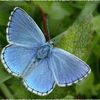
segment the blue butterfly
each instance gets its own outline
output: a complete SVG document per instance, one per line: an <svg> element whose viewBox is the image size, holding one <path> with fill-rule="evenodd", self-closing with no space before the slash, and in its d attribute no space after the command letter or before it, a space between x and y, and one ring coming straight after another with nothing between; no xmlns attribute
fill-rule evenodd
<svg viewBox="0 0 100 100"><path fill-rule="evenodd" d="M59 48L53 47L53 46L50 42L46 42L46 40L43 33L42 32L34 21L25 11L18 7L16 7L11 14L10 19L9 17L8 27L6 31L7 33L7 40L9 43L2 51L1 55L1 59L4 65L4 66L8 72L15 76L23 78L22 79L23 83L28 90L36 94L41 95L43 96L49 94L54 88L56 83L59 86L68 86L78 82L78 80L81 80L89 74L91 70L88 65L77 57L71 54L70 53Z"/></svg>

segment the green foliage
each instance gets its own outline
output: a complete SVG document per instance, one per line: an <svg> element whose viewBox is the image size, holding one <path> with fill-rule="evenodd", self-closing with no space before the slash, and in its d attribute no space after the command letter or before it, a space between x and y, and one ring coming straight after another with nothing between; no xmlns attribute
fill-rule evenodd
<svg viewBox="0 0 100 100"><path fill-rule="evenodd" d="M54 39L55 40L53 41L60 40L56 42L59 42L55 45L66 50L85 60L87 59L88 55L90 50L87 49L90 49L91 36L92 32L91 19L90 17L92 17L90 16L81 22L77 24L76 23L68 29L68 30L61 34L61 36L59 37L58 38L61 38L59 39L61 40L57 39L57 37ZM90 20L88 19L90 18ZM88 34L89 33L91 34Z"/></svg>
<svg viewBox="0 0 100 100"><path fill-rule="evenodd" d="M6 98L11 99L9 98L23 99L21 98L32 99L72 99L77 98L81 99L88 98L99 98L100 94L100 76L99 78L100 72L100 16L99 12L96 7L98 7L98 2L85 2L87 1L82 2L78 1L72 2L73 1L65 2L50 2L52 1L47 2L43 2L35 1L36 2L30 1L1 1L0 4L0 53L2 49L2 48L7 45L6 34L6 32L5 32L8 20L9 15L10 17L10 12L12 11L15 6L17 6L21 7L26 10L29 15L34 18L34 19L41 29L43 30L41 18L41 14L39 10L40 6L47 15L48 21L48 25L50 32L51 37L55 44L55 46L62 48L74 54L82 59L87 62L90 66L92 70L92 73L84 80L75 85L68 87L63 88L56 86L53 92L48 95L43 97L39 96L36 95L30 92L23 86L22 81L22 80L11 76L4 68L0 61L0 99Z"/></svg>
<svg viewBox="0 0 100 100"><path fill-rule="evenodd" d="M57 42L57 46L69 51L70 52L76 55L77 56L78 56L82 59L86 60L86 58L87 58L90 51L89 49L91 48L91 37L93 30L91 22L92 18L92 15L91 15L95 8L96 6L96 4L91 3L87 3L82 12L78 18L71 27L61 34L53 39L53 41ZM94 8L94 9L91 9L91 7Z"/></svg>
<svg viewBox="0 0 100 100"><path fill-rule="evenodd" d="M94 77L93 78L93 73L91 73L87 79L83 81L82 81L76 85L76 93L79 94L85 95L86 97L91 98L91 95L93 91L91 91L93 87Z"/></svg>
<svg viewBox="0 0 100 100"><path fill-rule="evenodd" d="M99 36L100 34L100 15L97 16L93 18L93 22L94 28L98 34Z"/></svg>
<svg viewBox="0 0 100 100"><path fill-rule="evenodd" d="M96 56L100 58L100 15L99 15L93 18L93 24L94 26L93 27L96 32L96 35L94 39L93 46L93 51Z"/></svg>
<svg viewBox="0 0 100 100"><path fill-rule="evenodd" d="M69 16L70 14L70 12L65 10L61 5L61 3L59 2L44 2L46 3L42 2L34 2L41 7L45 12L45 13L49 14L47 15L49 16L53 19L59 20L64 18L65 16ZM56 12L56 13L55 14L55 12Z"/></svg>

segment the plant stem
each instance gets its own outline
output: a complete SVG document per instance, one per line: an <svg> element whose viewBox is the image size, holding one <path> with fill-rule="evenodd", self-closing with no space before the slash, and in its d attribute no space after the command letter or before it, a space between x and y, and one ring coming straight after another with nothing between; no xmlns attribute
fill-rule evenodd
<svg viewBox="0 0 100 100"><path fill-rule="evenodd" d="M14 99L14 97L10 92L6 85L3 83L1 85L0 83L0 88L3 93L6 97L8 99Z"/></svg>
<svg viewBox="0 0 100 100"><path fill-rule="evenodd" d="M50 35L48 29L47 18L45 13L42 9L42 8L39 7L40 9L41 14L42 18L43 27L44 31L44 35L45 35L47 41L51 40L50 39Z"/></svg>

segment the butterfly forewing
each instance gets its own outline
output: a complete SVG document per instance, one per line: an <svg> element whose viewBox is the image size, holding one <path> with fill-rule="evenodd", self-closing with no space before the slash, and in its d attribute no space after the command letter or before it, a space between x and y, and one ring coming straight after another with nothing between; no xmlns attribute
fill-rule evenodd
<svg viewBox="0 0 100 100"><path fill-rule="evenodd" d="M16 7L12 13L11 12L11 17L9 18L10 20L8 23L7 34L7 38L9 43L18 45L27 47L31 48L29 47L37 47L44 44L45 42L45 38L42 32L31 17L23 10L20 8Z"/></svg>

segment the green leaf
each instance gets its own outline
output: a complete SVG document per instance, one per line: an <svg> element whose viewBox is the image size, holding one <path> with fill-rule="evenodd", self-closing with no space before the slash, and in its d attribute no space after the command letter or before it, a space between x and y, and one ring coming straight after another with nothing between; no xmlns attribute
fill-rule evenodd
<svg viewBox="0 0 100 100"><path fill-rule="evenodd" d="M9 90L7 86L3 83L1 85L0 83L0 88L1 90L5 95L7 99L14 99L14 97Z"/></svg>
<svg viewBox="0 0 100 100"><path fill-rule="evenodd" d="M96 7L97 6L96 2L95 4L91 3L87 3L84 8L82 12L78 18L75 22L70 28L69 26L69 29L64 32L53 39L53 40L57 47L63 48L64 49L74 54L82 59L86 61L89 55L90 50L91 46L91 36L93 31L92 28L91 19L92 21L92 13Z"/></svg>
<svg viewBox="0 0 100 100"><path fill-rule="evenodd" d="M59 38L61 39L56 45L56 46L64 49L72 53L81 58L85 60L87 59L89 52L88 54L89 50L88 50L90 47L89 43L90 41L90 37L92 32L92 28L89 20L87 19L83 21L81 21L83 22L77 25L74 25L67 30L68 31L64 33L62 37Z"/></svg>
<svg viewBox="0 0 100 100"><path fill-rule="evenodd" d="M8 71L5 71L2 64L1 63L0 61L0 84L6 81L12 77L11 75L6 72Z"/></svg>

